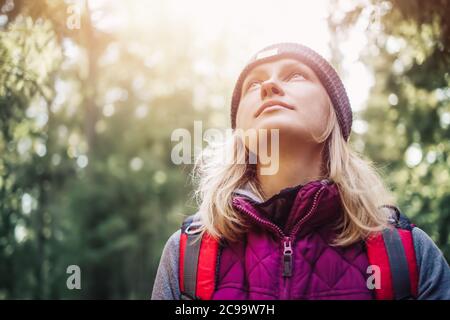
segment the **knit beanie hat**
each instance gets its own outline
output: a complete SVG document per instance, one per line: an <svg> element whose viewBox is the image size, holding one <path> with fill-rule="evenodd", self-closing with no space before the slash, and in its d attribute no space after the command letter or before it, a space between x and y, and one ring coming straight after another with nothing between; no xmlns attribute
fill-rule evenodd
<svg viewBox="0 0 450 320"><path fill-rule="evenodd" d="M282 58L293 58L298 60L310 67L318 77L326 90L332 102L342 134L345 140L348 141L350 135L352 123L352 113L350 103L344 86L340 78L334 68L319 54L310 48L300 44L294 43L278 43L266 47L256 53L250 60L242 71L237 81L233 92L231 104L231 123L233 130L236 125L236 116L240 100L242 87L244 81L249 72L256 66L266 62L276 60Z"/></svg>

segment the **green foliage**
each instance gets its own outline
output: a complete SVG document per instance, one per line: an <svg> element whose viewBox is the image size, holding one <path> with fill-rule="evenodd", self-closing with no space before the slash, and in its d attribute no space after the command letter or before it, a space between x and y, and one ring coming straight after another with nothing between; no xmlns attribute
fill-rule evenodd
<svg viewBox="0 0 450 320"><path fill-rule="evenodd" d="M149 298L163 246L168 238L179 226L184 216L195 213L188 175L191 166L181 167L173 164L170 157L172 147L171 134L175 128L186 128L192 131L194 120L202 119L206 127L212 118L215 126L226 121L226 111L208 108L213 96L224 95L231 89L224 86L219 75L205 75L194 70L193 62L200 56L197 52L184 50L193 39L187 27L182 35L166 21L161 21L161 29L149 30L142 39L136 31L117 37L96 28L90 20L91 11L85 6L80 30L65 29L66 13L64 1L38 1L30 3L15 0L15 9L8 12L8 21L0 35L0 153L0 298L24 298L47 299L67 298L100 299L123 298ZM68 290L66 286L66 269L71 264L80 265L82 290ZM226 52L217 41L210 57L202 58L214 60L213 64L220 64Z"/></svg>
<svg viewBox="0 0 450 320"><path fill-rule="evenodd" d="M361 5L359 1L355 1L354 9L344 14L341 21L336 13L333 30L342 36L357 23L365 20L368 44L360 59L374 72L375 80L367 106L356 118L367 121L368 129L364 134L354 136L353 142L363 146L362 151L376 162L382 165L388 181L396 195L401 210L432 237L450 261L450 240L448 236L450 225L450 99L449 84L450 46L449 23L447 16L448 1L414 1L393 0L384 2L372 1L372 6Z"/></svg>
<svg viewBox="0 0 450 320"><path fill-rule="evenodd" d="M45 110L53 94L51 87L52 83L50 79L61 61L61 51L55 39L55 34L49 22L37 22L30 18L20 17L8 25L7 30L0 34L0 96L0 148L2 156L0 160L0 213L1 217L0 232L0 262L1 282L0 297L31 297L40 295L39 288L34 284L45 279L46 254L43 244L48 239L49 227L48 214L45 208L47 204L46 189L50 188L48 164L45 147L49 137L45 129L48 122L48 114L39 110ZM25 194L26 199L39 200L40 207L36 215L30 215L28 211L22 213L21 200ZM29 241L23 241L22 235L27 228L33 231L29 233Z"/></svg>

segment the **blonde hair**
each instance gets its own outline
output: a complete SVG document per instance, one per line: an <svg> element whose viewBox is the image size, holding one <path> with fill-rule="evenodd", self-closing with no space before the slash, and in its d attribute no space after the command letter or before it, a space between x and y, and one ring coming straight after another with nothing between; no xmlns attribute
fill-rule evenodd
<svg viewBox="0 0 450 320"><path fill-rule="evenodd" d="M326 129L320 137L313 137L319 143L324 142L323 163L324 178L332 180L337 186L342 204L343 214L342 220L338 226L341 232L332 245L346 246L365 239L373 232L379 231L388 226L389 215L379 207L383 205L394 204L394 199L382 180L381 175L370 161L366 160L351 147L343 138L334 110L330 102ZM207 232L213 237L217 239L223 238L229 241L238 241L248 228L242 216L232 205L233 193L236 189L245 185L261 199L265 199L258 183L255 171L255 166L248 163L248 151L239 137L234 133L226 142L218 146L209 146L197 161L194 167L194 182L197 186L195 193L199 206L199 215L201 223L200 229L202 233ZM232 154L233 161L224 162L222 157L227 154Z"/></svg>

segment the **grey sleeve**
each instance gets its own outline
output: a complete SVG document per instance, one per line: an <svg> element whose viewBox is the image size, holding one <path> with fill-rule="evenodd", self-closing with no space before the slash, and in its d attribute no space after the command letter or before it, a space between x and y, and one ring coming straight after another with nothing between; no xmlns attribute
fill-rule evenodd
<svg viewBox="0 0 450 320"><path fill-rule="evenodd" d="M418 299L421 300L450 300L450 268L442 253L430 237L422 230L416 227L412 232L419 274Z"/></svg>
<svg viewBox="0 0 450 320"><path fill-rule="evenodd" d="M155 279L151 297L152 300L179 300L180 294L178 277L179 243L181 230L178 230L171 235L164 247Z"/></svg>

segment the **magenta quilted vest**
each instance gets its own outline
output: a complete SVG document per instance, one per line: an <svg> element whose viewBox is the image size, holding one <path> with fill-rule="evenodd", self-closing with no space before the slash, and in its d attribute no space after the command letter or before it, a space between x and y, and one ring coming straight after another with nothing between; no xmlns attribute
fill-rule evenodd
<svg viewBox="0 0 450 320"><path fill-rule="evenodd" d="M343 216L337 185L327 180L321 181L312 181L304 185L286 189L264 202L258 202L239 194L234 197L233 204L251 223L251 229L242 241L237 243L227 243L222 247L219 257L216 289L212 299L373 299L373 292L367 288L366 282L368 275L366 271L369 264L363 243L357 243L347 247L335 247L330 244L337 232L336 226Z"/></svg>

